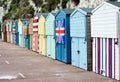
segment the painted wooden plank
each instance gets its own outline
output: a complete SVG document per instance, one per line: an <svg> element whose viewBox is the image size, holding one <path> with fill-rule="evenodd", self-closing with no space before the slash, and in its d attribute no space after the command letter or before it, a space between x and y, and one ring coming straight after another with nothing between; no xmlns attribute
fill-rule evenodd
<svg viewBox="0 0 120 82"><path fill-rule="evenodd" d="M62 61L62 54L61 56L62 52L62 48L60 44L56 43L56 59L60 61Z"/></svg>
<svg viewBox="0 0 120 82"><path fill-rule="evenodd" d="M37 32L33 32L33 51L38 52L39 52L39 44L38 39L39 41L38 37L38 33Z"/></svg>
<svg viewBox="0 0 120 82"><path fill-rule="evenodd" d="M117 13L116 15L117 9L114 8L109 5L103 4L105 5L101 6L98 10L95 11L97 12L94 12L91 18L92 23L91 21L91 28L92 26L91 31L92 31L91 36L94 37L102 37L113 38L117 38L117 30L116 30L117 28L116 24L117 22L116 18L117 20ZM108 28L109 26L109 30ZM107 22L104 22L105 21Z"/></svg>
<svg viewBox="0 0 120 82"><path fill-rule="evenodd" d="M72 43L71 46L72 50L71 48L72 55L71 53L72 57L71 55L72 59L72 65L79 67L80 62L78 61L80 60L79 55L80 55L79 48L79 38L77 38L73 37L71 43Z"/></svg>
<svg viewBox="0 0 120 82"><path fill-rule="evenodd" d="M116 46L116 53L115 56L116 56L115 60L116 58L115 69L116 67L115 72L115 79L120 80L120 69L119 71L120 67L120 60L119 49L118 45L114 45Z"/></svg>
<svg viewBox="0 0 120 82"><path fill-rule="evenodd" d="M67 63L71 63L71 46L70 31L70 14L74 11L72 10L71 9L69 13L65 12L69 10L62 9L64 10L60 9L56 14L55 19L55 31L56 39L55 37L56 43L56 59L62 62Z"/></svg>
<svg viewBox="0 0 120 82"><path fill-rule="evenodd" d="M46 55L51 58L55 59L56 58L55 53L55 40L53 35L47 35L46 41L47 41L46 45L47 49L46 47L47 51L46 49Z"/></svg>
<svg viewBox="0 0 120 82"><path fill-rule="evenodd" d="M30 50L34 49L33 48L33 34L30 34Z"/></svg>
<svg viewBox="0 0 120 82"><path fill-rule="evenodd" d="M106 67L105 60L106 60L105 57L106 53L105 48L105 38L103 38L102 43L102 49L101 47L102 51L102 56L103 60L102 58L103 63L102 61L103 66L102 67L102 72L104 73L101 73L105 76L106 76L105 69L106 71Z"/></svg>
<svg viewBox="0 0 120 82"><path fill-rule="evenodd" d="M79 44L80 54L79 59L80 57L80 68L87 70L87 41L86 43L85 38L80 38L79 40Z"/></svg>
<svg viewBox="0 0 120 82"><path fill-rule="evenodd" d="M46 55L46 40L45 35L39 35L39 45L40 51L39 49L39 54L44 55Z"/></svg>
<svg viewBox="0 0 120 82"><path fill-rule="evenodd" d="M96 63L93 63L93 69L94 67L93 71L95 72L96 71L96 73L101 74L108 77L117 79L118 80L119 80L118 76L119 76L118 70L119 72L118 68L119 70L119 65L118 60L119 62L119 57L117 57L118 55L117 56L118 52L117 49L118 49L115 43L115 39L113 38L114 39L110 38L103 38L105 39L101 38L96 38L96 43L94 42L96 45L92 47L95 47L93 51L95 52L93 53L97 52L96 53L96 57L95 55L95 54L93 54L95 57L96 58L93 58L93 61L97 60L96 61ZM95 68L96 65L96 69Z"/></svg>
<svg viewBox="0 0 120 82"><path fill-rule="evenodd" d="M52 49L51 51L52 44L51 46L51 36L49 35L47 35L46 40L46 55L49 57L51 57L52 54L51 53Z"/></svg>
<svg viewBox="0 0 120 82"><path fill-rule="evenodd" d="M55 30L54 32L55 24L55 16L51 13L49 13L46 19L46 23L45 24L46 28L45 32L46 30L46 55L51 58L56 59L55 50L55 36L54 38Z"/></svg>
<svg viewBox="0 0 120 82"><path fill-rule="evenodd" d="M91 33L90 29L91 31L90 21L91 23L90 18L90 14L88 17L87 12L85 11L83 11L86 12L86 13L81 12L84 10L80 9L76 9L72 14L70 18L70 37L73 38L77 38L78 40L78 47L79 45L78 49L80 52L79 56L75 58L77 59L75 60L79 60L79 64L78 68L79 67L86 70L92 70L92 48L91 50L92 45L90 35L91 37ZM75 53L74 50L73 52ZM94 70L95 72L95 69Z"/></svg>
<svg viewBox="0 0 120 82"><path fill-rule="evenodd" d="M51 13L49 13L46 19L46 35L54 35L55 34L54 30L55 24L55 16Z"/></svg>
<svg viewBox="0 0 120 82"><path fill-rule="evenodd" d="M38 52L39 52L39 42L38 29L38 24L34 24L34 23L38 23L39 21L39 17L37 16L36 15L33 19L33 51Z"/></svg>
<svg viewBox="0 0 120 82"><path fill-rule="evenodd" d="M92 51L93 57L92 55L93 63L92 61L93 67L92 65L93 69L92 67L94 73L95 71L96 73L96 38L93 38L92 47L92 49L93 53Z"/></svg>
<svg viewBox="0 0 120 82"><path fill-rule="evenodd" d="M80 18L73 18L75 17L71 18L71 26L70 30L72 38L73 37L85 37L86 35L86 30L85 32L86 27L85 29L86 25L85 26L86 22L85 19L86 21L85 16L81 16ZM80 22L80 20L81 20L81 21Z"/></svg>
<svg viewBox="0 0 120 82"><path fill-rule="evenodd" d="M46 36L45 32L46 30L45 21L45 17L41 15L39 19L38 27L39 41L39 54L44 55L46 55Z"/></svg>
<svg viewBox="0 0 120 82"><path fill-rule="evenodd" d="M38 26L38 34L45 34L45 18L42 16L40 16Z"/></svg>

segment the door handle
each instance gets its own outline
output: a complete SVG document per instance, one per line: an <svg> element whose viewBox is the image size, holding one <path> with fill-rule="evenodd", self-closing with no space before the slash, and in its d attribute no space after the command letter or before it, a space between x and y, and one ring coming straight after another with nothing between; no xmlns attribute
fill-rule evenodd
<svg viewBox="0 0 120 82"><path fill-rule="evenodd" d="M77 51L78 55L80 52L78 49Z"/></svg>

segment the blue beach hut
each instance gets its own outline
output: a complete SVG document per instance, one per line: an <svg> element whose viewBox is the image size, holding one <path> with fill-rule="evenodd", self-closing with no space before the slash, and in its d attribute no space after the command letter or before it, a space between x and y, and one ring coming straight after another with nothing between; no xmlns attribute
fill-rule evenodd
<svg viewBox="0 0 120 82"><path fill-rule="evenodd" d="M18 22L19 21L15 20L15 44L18 45L19 45L19 37L18 26Z"/></svg>
<svg viewBox="0 0 120 82"><path fill-rule="evenodd" d="M86 70L92 70L92 49L91 34L91 27L90 23L92 22L90 22L91 12L92 8L78 8L71 14L70 19L70 29L71 45L71 53L72 65L79 67Z"/></svg>
<svg viewBox="0 0 120 82"><path fill-rule="evenodd" d="M55 54L55 36L54 38L55 34L54 28L55 26L55 13L49 13L46 19L46 53L47 57L49 57L55 59L56 55Z"/></svg>
<svg viewBox="0 0 120 82"><path fill-rule="evenodd" d="M56 59L65 63L71 63L71 46L70 31L70 14L75 10L73 9L61 9L56 13L55 20L55 34L56 38L55 36L56 44Z"/></svg>

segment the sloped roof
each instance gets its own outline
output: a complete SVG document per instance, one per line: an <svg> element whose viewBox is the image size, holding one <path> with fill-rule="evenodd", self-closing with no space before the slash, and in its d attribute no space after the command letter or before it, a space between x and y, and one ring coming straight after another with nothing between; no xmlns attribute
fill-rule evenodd
<svg viewBox="0 0 120 82"><path fill-rule="evenodd" d="M116 2L110 1L107 2L118 7L120 7L120 2L118 2L114 1Z"/></svg>
<svg viewBox="0 0 120 82"><path fill-rule="evenodd" d="M93 13L98 9L105 4L109 4L113 7L118 8L116 9L120 9L120 2L110 1L106 1L108 2L104 2L98 6L94 9L92 10L92 14Z"/></svg>
<svg viewBox="0 0 120 82"><path fill-rule="evenodd" d="M36 16L39 17L43 14L41 13L36 13Z"/></svg>
<svg viewBox="0 0 120 82"><path fill-rule="evenodd" d="M67 14L71 14L75 9L61 9Z"/></svg>
<svg viewBox="0 0 120 82"><path fill-rule="evenodd" d="M48 13L41 13L41 15L42 15L46 18L48 15Z"/></svg>
<svg viewBox="0 0 120 82"><path fill-rule="evenodd" d="M77 8L73 11L75 12L72 12L70 16L73 16L77 11L81 11L79 12L85 15L91 15L91 13L93 9L94 8Z"/></svg>
<svg viewBox="0 0 120 82"><path fill-rule="evenodd" d="M29 19L21 19L21 21L29 21Z"/></svg>
<svg viewBox="0 0 120 82"><path fill-rule="evenodd" d="M88 13L92 13L90 12L95 8L79 8Z"/></svg>
<svg viewBox="0 0 120 82"><path fill-rule="evenodd" d="M50 13L55 16L57 14L55 13Z"/></svg>

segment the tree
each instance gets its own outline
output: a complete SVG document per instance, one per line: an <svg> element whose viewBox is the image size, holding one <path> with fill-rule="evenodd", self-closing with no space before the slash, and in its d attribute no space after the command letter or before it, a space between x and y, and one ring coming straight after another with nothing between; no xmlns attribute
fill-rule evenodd
<svg viewBox="0 0 120 82"><path fill-rule="evenodd" d="M62 0L62 8L66 8L66 3L70 0Z"/></svg>
<svg viewBox="0 0 120 82"><path fill-rule="evenodd" d="M44 0L33 0L33 1L37 7L40 7L42 5L43 1Z"/></svg>
<svg viewBox="0 0 120 82"><path fill-rule="evenodd" d="M28 0L12 0L10 7L8 11L8 13L7 13L3 16L3 20L10 18L13 18L14 15L14 19L18 19L19 18L24 14L30 14L34 15L34 9L33 9L31 5L30 7Z"/></svg>
<svg viewBox="0 0 120 82"><path fill-rule="evenodd" d="M3 16L2 20L9 19L11 18L12 14L11 13L7 13Z"/></svg>
<svg viewBox="0 0 120 82"><path fill-rule="evenodd" d="M77 5L80 3L80 0L71 0L76 3L74 4Z"/></svg>

